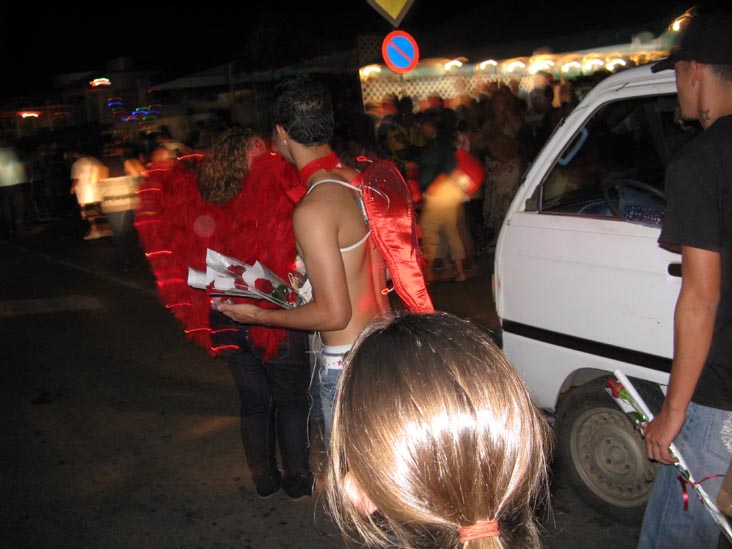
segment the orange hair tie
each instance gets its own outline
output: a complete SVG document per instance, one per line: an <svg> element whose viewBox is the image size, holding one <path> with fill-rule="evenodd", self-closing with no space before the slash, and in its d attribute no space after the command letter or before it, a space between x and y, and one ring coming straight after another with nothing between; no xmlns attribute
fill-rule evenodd
<svg viewBox="0 0 732 549"><path fill-rule="evenodd" d="M483 538L500 536L500 531L498 521L494 519L495 520L483 521L479 521L472 525L459 528L458 530L460 538L459 539L460 543L463 543Z"/></svg>

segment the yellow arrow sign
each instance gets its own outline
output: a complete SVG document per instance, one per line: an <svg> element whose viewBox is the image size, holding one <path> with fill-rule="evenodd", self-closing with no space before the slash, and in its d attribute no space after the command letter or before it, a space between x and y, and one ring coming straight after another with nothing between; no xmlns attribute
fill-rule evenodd
<svg viewBox="0 0 732 549"><path fill-rule="evenodd" d="M398 27L414 2L414 0L367 0L367 3L373 7L395 27Z"/></svg>

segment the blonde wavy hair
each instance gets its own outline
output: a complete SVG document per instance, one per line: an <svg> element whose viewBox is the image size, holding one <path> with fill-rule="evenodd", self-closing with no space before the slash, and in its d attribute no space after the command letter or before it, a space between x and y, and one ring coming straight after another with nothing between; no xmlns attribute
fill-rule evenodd
<svg viewBox="0 0 732 549"><path fill-rule="evenodd" d="M327 467L325 493L327 508L346 540L371 547L436 548L520 548L540 546L536 506L548 503L548 458L552 444L550 429L541 411L537 409L519 375L484 330L449 313L406 314L376 321L360 336L348 358L339 384ZM500 536L461 543L458 529L488 520L498 520ZM347 494L355 484L362 501Z"/></svg>

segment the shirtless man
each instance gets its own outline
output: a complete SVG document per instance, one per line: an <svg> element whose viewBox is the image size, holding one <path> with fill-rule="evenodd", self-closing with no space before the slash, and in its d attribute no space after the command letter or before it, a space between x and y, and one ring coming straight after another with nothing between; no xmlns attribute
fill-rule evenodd
<svg viewBox="0 0 732 549"><path fill-rule="evenodd" d="M364 328L378 315L388 310L388 301L381 291L386 285L384 265L372 241L359 189L349 184L358 178L357 172L341 163L329 145L335 123L331 96L325 87L307 77L299 77L279 84L273 106L274 144L282 156L297 167L307 192L293 212L293 228L299 257L302 261L312 295L310 302L293 309L263 309L250 304L220 305L219 310L237 322L317 332L315 339L320 360L318 371L325 426L325 441L329 443L336 384L342 372L343 358Z"/></svg>

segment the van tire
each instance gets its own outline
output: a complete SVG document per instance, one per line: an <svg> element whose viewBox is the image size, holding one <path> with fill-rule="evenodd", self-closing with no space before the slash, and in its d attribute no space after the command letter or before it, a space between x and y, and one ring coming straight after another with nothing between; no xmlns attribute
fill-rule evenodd
<svg viewBox="0 0 732 549"><path fill-rule="evenodd" d="M633 524L641 524L645 506L656 474L657 465L647 459L644 440L605 389L606 376L592 381L569 391L560 404L556 418L558 433L558 456L561 473L584 502L602 514ZM663 400L663 394L657 385L637 379L631 380L654 414L659 410Z"/></svg>

